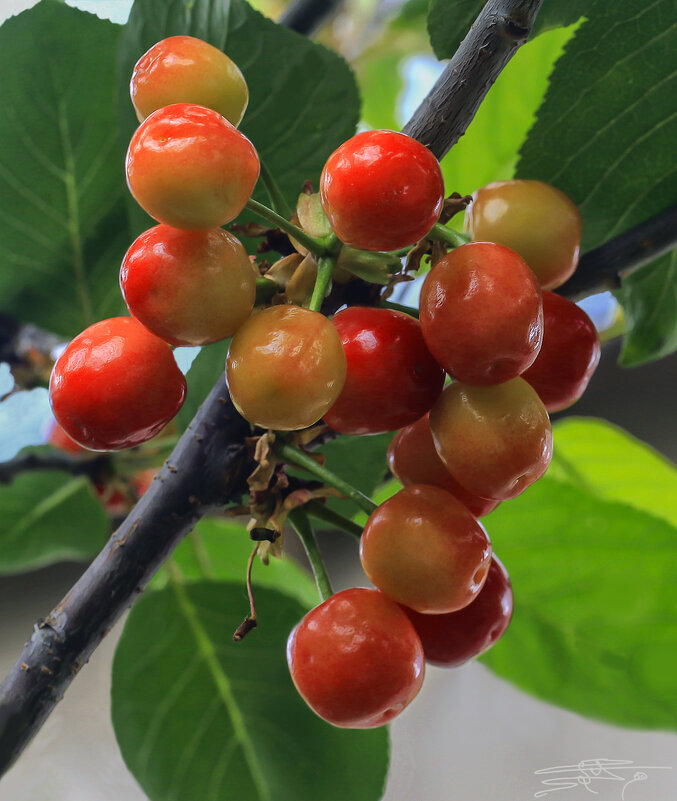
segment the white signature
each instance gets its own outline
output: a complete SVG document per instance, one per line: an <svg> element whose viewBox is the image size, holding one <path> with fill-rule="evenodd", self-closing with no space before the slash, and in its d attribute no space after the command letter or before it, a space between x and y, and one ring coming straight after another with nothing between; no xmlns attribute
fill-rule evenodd
<svg viewBox="0 0 677 801"><path fill-rule="evenodd" d="M540 790L534 794L534 798L541 798L556 791L583 787L588 793L599 794L598 788L607 782L617 782L622 784L620 799L624 801L627 788L634 783L646 781L649 777L647 771L662 770L672 770L669 766L638 766L631 760L591 759L581 761L577 764L545 768L535 771L536 776L546 775L550 777L540 780L548 789Z"/></svg>

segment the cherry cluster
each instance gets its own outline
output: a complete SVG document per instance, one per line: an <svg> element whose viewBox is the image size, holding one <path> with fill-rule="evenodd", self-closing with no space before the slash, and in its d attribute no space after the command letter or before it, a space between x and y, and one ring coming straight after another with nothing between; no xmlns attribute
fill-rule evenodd
<svg viewBox="0 0 677 801"><path fill-rule="evenodd" d="M479 519L526 489L546 471L552 455L552 433L548 413L566 408L582 395L600 356L595 327L579 307L553 292L576 269L582 221L574 204L558 190L537 181L505 181L478 189L466 218L468 235L455 234L439 221L446 205L440 163L424 145L393 131L368 131L352 137L329 157L322 172L319 195L308 200L320 229L329 231L312 259L312 295L294 304L291 284L268 305L254 311L258 268L225 225L247 207L261 168L255 148L237 128L248 102L247 86L237 67L222 52L192 37L179 36L155 44L137 63L131 82L132 99L141 123L130 143L126 165L131 194L159 224L139 236L124 256L119 281L131 316L97 322L73 340L56 363L49 388L55 416L70 437L87 448L109 450L134 446L154 436L178 412L187 389L170 346L204 345L232 336L225 372L234 405L251 424L267 430L296 431L322 422L336 432L360 436L398 430L388 452L389 468L405 487L373 511L361 537L360 555L364 571L376 589L354 588L333 595L307 614L289 636L288 663L296 688L315 712L336 726L364 728L386 724L414 698L423 680L425 663L456 666L485 651L503 634L513 613L510 581ZM344 253L358 265L383 257L396 262L414 246L434 261L421 292L420 319L394 308L351 306L329 318L320 312L331 276L338 282ZM303 226L290 236L304 256L321 239L306 236Z"/></svg>

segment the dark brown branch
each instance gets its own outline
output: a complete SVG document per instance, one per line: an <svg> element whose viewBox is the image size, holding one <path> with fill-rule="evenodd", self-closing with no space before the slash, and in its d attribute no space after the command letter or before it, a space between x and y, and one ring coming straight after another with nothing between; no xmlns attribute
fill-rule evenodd
<svg viewBox="0 0 677 801"><path fill-rule="evenodd" d="M652 261L677 247L677 206L673 206L659 214L583 255L573 276L557 291L565 296L576 299L605 290L619 289L623 278Z"/></svg>
<svg viewBox="0 0 677 801"><path fill-rule="evenodd" d="M50 713L82 666L114 623L133 602L173 549L210 507L237 499L246 491L247 451L243 443L252 429L238 414L229 399L224 379L220 379L147 492L72 589L46 619L37 624L30 640L0 688L0 774L10 766Z"/></svg>
<svg viewBox="0 0 677 801"><path fill-rule="evenodd" d="M542 0L489 0L436 83L402 131L419 140L441 159L465 132L485 96L503 69L521 45L527 41Z"/></svg>
<svg viewBox="0 0 677 801"><path fill-rule="evenodd" d="M0 462L0 484L5 484L11 482L13 478L23 472L39 470L60 471L76 475L85 475L95 482L104 481L111 473L110 456L103 454L91 457L78 457L63 453L41 452L31 452L4 462Z"/></svg>
<svg viewBox="0 0 677 801"><path fill-rule="evenodd" d="M285 10L279 19L279 23L301 34L308 36L312 35L320 29L343 3L343 0L293 0Z"/></svg>

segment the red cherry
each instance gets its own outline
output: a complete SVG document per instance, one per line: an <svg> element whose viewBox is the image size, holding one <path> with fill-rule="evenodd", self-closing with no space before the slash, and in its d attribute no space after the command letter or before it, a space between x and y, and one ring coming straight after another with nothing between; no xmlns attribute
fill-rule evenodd
<svg viewBox="0 0 677 801"><path fill-rule="evenodd" d="M50 399L55 417L70 437L80 444L92 450L117 450L135 446L153 437L177 414L185 399L186 382L176 363L170 346L150 332L133 318L118 317L95 323L71 341L54 365L50 381Z"/></svg>
<svg viewBox="0 0 677 801"><path fill-rule="evenodd" d="M448 667L458 666L488 650L502 636L509 624L513 609L513 595L508 573L494 554L484 585L477 596L469 605L458 611L442 615L422 614L402 606L422 641L426 661L437 666Z"/></svg>
<svg viewBox="0 0 677 801"><path fill-rule="evenodd" d="M483 527L460 501L440 487L424 485L409 485L380 505L369 518L362 534L360 545L360 556L365 573L376 586L396 601L420 612L438 614L459 610L471 602L484 584L491 557L491 545Z"/></svg>
<svg viewBox="0 0 677 801"><path fill-rule="evenodd" d="M421 643L405 613L391 600L379 591L365 588L353 588L337 593L309 612L291 632L287 647L287 656L290 672L297 689L308 705L322 718L335 726L360 729L377 727L389 722L411 702L421 687L424 675L424 661Z"/></svg>
<svg viewBox="0 0 677 801"><path fill-rule="evenodd" d="M428 414L398 432L388 448L388 463L391 471L403 485L418 484L426 484L441 487L453 495L465 505L475 517L483 517L495 509L501 503L497 500L483 498L468 491L460 485L447 469L436 450L429 423Z"/></svg>
<svg viewBox="0 0 677 801"><path fill-rule="evenodd" d="M79 455L87 453L88 449L83 447L72 439L66 432L58 422L54 420L47 440L50 445L66 453L74 455Z"/></svg>
<svg viewBox="0 0 677 801"><path fill-rule="evenodd" d="M585 312L573 302L546 290L543 294L544 322L543 344L537 358L522 376L537 392L549 413L553 413L569 407L579 399L585 390L598 364L601 353L599 338L593 323Z"/></svg>
<svg viewBox="0 0 677 801"><path fill-rule="evenodd" d="M471 243L453 250L436 263L424 281L420 304L420 317L424 338L431 353L450 375L467 384L482 385L498 384L519 375L535 360L541 345L543 326L541 292L535 276L521 257L509 248L491 243Z"/></svg>
<svg viewBox="0 0 677 801"><path fill-rule="evenodd" d="M384 129L360 133L345 142L327 159L320 181L320 191L323 208L338 238L347 245L364 250L385 251L408 247L426 235L439 218L444 198L444 185L439 162L428 149L415 140L403 134Z"/></svg>
<svg viewBox="0 0 677 801"><path fill-rule="evenodd" d="M445 373L430 354L425 344L418 321L406 314L394 310L360 307L351 307L334 316L333 323L340 337L347 358L347 378L338 399L324 417L324 421L333 429L342 433L356 435L377 433L395 430L416 420L430 409L441 392Z"/></svg>
<svg viewBox="0 0 677 801"><path fill-rule="evenodd" d="M218 112L193 104L174 104L157 110L144 120L133 136L127 153L126 168L128 186L135 199L150 216L167 225L188 230L200 230L218 227L233 219L241 212L251 195L259 175L259 158L251 142Z"/></svg>

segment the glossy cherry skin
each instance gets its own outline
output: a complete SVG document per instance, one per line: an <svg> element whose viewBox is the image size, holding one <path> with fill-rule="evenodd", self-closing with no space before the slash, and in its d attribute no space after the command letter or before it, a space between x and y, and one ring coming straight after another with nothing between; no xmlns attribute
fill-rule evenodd
<svg viewBox="0 0 677 801"><path fill-rule="evenodd" d="M536 180L513 180L489 184L476 192L466 215L466 228L470 231L473 241L489 241L503 244L519 253L536 275L542 289L553 289L564 283L576 269L579 257L582 223L580 212L571 199L557 188Z"/></svg>
<svg viewBox="0 0 677 801"><path fill-rule="evenodd" d="M451 473L465 489L482 497L507 500L520 494L546 471L552 456L552 430L547 412L536 392L526 381L518 377L502 384L488 387L473 386L455 382L447 386L430 413L430 426L437 451Z"/></svg>
<svg viewBox="0 0 677 801"><path fill-rule="evenodd" d="M82 446L73 440L56 420L54 420L47 440L48 444L61 451L73 455L81 455L87 453L88 449Z"/></svg>
<svg viewBox="0 0 677 801"><path fill-rule="evenodd" d="M338 727L362 729L376 727L386 724L402 711L419 692L424 676L424 657L420 640L407 616L397 604L376 589L352 588L337 593L309 612L291 632L287 647L287 656L290 672L296 688L313 711L326 721Z"/></svg>
<svg viewBox="0 0 677 801"><path fill-rule="evenodd" d="M152 438L177 414L185 399L186 382L176 363L170 346L150 332L134 318L118 317L101 321L91 326L71 341L54 365L50 381L50 400L55 417L70 437L83 446L92 450L118 450L135 446Z"/></svg>
<svg viewBox="0 0 677 801"><path fill-rule="evenodd" d="M130 247L123 260L120 273L120 284L123 296L132 315L158 336L175 346L206 345L232 336L250 314L254 305L256 289L256 277L245 249L236 237L220 228L203 231L187 231L164 225L158 225L140 235Z"/></svg>
<svg viewBox="0 0 677 801"><path fill-rule="evenodd" d="M599 362L601 351L599 339L595 326L587 314L574 303L563 297L547 291L543 293L544 319L544 335L542 348L536 360L522 376L536 391L550 413L566 409L578 400L585 390Z"/></svg>
<svg viewBox="0 0 677 801"><path fill-rule="evenodd" d="M475 517L483 517L495 509L500 503L496 500L482 498L469 492L460 485L447 469L436 450L430 428L428 414L415 422L400 430L389 445L387 457L390 470L404 486L412 484L426 484L440 487L453 495L464 504Z"/></svg>
<svg viewBox="0 0 677 801"><path fill-rule="evenodd" d="M178 103L187 103L205 106L219 113L235 126L240 124L248 103L248 88L242 73L234 62L222 51L202 40L191 36L178 35L166 38L155 44L139 59L134 68L130 84L130 96L140 122L153 112L163 107Z"/></svg>
<svg viewBox="0 0 677 801"><path fill-rule="evenodd" d="M425 344L418 321L403 312L377 308L351 307L334 315L333 323L340 337L347 358L347 374L344 386L336 402L324 416L324 420L332 429L346 434L361 435L395 430L417 419L430 409L442 390L445 373L430 354Z"/></svg>
<svg viewBox="0 0 677 801"><path fill-rule="evenodd" d="M427 663L443 667L456 667L487 651L503 635L511 620L513 608L513 595L508 573L494 554L484 585L472 603L458 611L443 615L425 615L402 606L421 639Z"/></svg>
<svg viewBox="0 0 677 801"><path fill-rule="evenodd" d="M372 583L394 600L422 613L443 614L462 608L472 601L484 584L492 553L491 544L483 527L460 501L443 489L428 485L409 485L380 505L369 517L360 541L360 556L363 568Z"/></svg>
<svg viewBox="0 0 677 801"><path fill-rule="evenodd" d="M339 336L329 320L320 313L295 306L280 305L267 308L252 315L236 333L229 349L226 373L232 400L239 412L250 422L261 427L282 430L294 430L304 428L317 422L335 402L344 384L346 373L346 360Z"/></svg>
<svg viewBox="0 0 677 801"><path fill-rule="evenodd" d="M174 104L153 112L139 127L132 138L126 157L127 184L134 198L149 215L161 223L188 230L200 230L218 227L233 219L241 212L251 195L259 175L259 158L251 142L219 113L198 105Z"/></svg>
<svg viewBox="0 0 677 801"><path fill-rule="evenodd" d="M409 136L387 130L361 132L345 142L327 160L320 179L320 190L322 205L334 231L343 243L362 250L383 251L394 250L410 246L427 234L439 218L444 198L444 185L439 162L428 149Z"/></svg>
<svg viewBox="0 0 677 801"><path fill-rule="evenodd" d="M453 250L436 263L424 281L420 302L420 318L423 334L429 350L450 375L465 383L480 385L496 384L513 378L525 370L535 359L541 346L543 327L541 291L533 274L524 261L517 253L500 245L482 242L465 245Z"/></svg>

